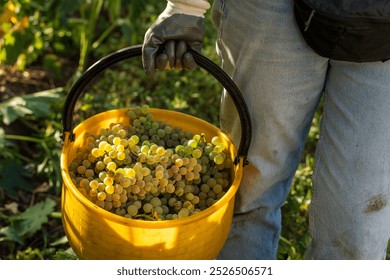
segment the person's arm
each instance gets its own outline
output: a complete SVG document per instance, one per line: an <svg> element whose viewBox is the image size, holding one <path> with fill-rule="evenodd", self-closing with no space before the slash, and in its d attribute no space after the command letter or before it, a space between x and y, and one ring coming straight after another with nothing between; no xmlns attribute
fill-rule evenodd
<svg viewBox="0 0 390 280"><path fill-rule="evenodd" d="M193 59L192 55L187 52L187 47L199 52L203 44L204 32L204 15L210 7L209 1L203 0L168 0L167 5L165 9L145 34L142 51L142 57L145 70L148 74L153 74L156 69L168 69L172 68L181 69L192 69L197 66Z"/></svg>

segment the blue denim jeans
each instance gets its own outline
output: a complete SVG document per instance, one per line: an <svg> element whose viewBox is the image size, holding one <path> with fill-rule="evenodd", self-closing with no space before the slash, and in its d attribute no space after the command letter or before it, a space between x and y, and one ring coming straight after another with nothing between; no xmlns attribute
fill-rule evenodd
<svg viewBox="0 0 390 280"><path fill-rule="evenodd" d="M215 0L212 12L213 22L218 28L217 50L224 70L231 76L241 90L248 105L253 122L253 136L249 154L250 165L244 167L244 177L236 197L235 213L229 237L218 259L275 259L281 230L281 208L287 196L303 150L313 116L323 95L324 101L319 140L317 144L313 180L313 193L309 211L310 230L312 239L306 255L306 259L384 259L390 232L390 62L358 63L335 61L319 56L306 45L294 21L293 0L257 0L251 1ZM235 109L229 97L223 93L221 108L221 128L230 134L238 144L240 127L238 116L232 113Z"/></svg>

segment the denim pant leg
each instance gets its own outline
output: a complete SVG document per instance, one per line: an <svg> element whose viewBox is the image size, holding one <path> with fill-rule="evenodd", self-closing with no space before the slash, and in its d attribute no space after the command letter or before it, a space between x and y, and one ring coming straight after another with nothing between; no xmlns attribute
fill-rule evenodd
<svg viewBox="0 0 390 280"><path fill-rule="evenodd" d="M244 168L244 177L236 196L235 213L229 237L218 259L275 259L276 255L281 227L281 206L287 197L293 177L300 159L309 128L323 90L328 64L328 60L317 55L304 43L293 18L293 0L259 0L255 1L215 0L213 8L213 20L219 31L217 50L220 55L223 69L231 76L241 90L248 105L253 123L253 136L248 158L251 164ZM221 108L221 125L224 130L230 133L237 144L239 140L240 125L230 98L224 93Z"/></svg>
<svg viewBox="0 0 390 280"><path fill-rule="evenodd" d="M313 180L314 190L309 212L311 233L313 238L305 258L312 259L385 259L387 243L390 237L390 154L390 61L383 63L352 63L331 61L329 72L325 87L325 99L323 117L321 124L320 139L317 147L315 169Z"/></svg>

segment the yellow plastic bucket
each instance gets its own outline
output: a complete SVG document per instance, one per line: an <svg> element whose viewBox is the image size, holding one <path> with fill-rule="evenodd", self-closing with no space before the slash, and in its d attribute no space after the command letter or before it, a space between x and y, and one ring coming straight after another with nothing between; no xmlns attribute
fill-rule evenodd
<svg viewBox="0 0 390 280"><path fill-rule="evenodd" d="M220 136L229 150L231 157L235 164L231 171L231 186L225 195L217 202L208 208L194 215L179 220L161 221L147 221L128 219L104 210L90 201L79 192L70 177L68 167L76 156L77 148L83 145L85 133L97 134L100 127L108 127L112 123L128 123L126 112L130 109L120 109L108 111L95 115L82 122L73 130L72 125L72 115L75 103L83 88L92 80L95 75L114 63L130 57L140 55L141 50L139 46L125 49L103 59L91 67L73 86L68 96L63 114L64 134L64 144L61 156L61 169L63 181L62 198L62 212L64 229L72 249L80 259L215 259L226 241L230 228L233 215L234 203L234 198L243 176L243 169L246 162L246 153L249 146L251 131L250 120L246 107L237 89L231 81L227 80L227 87L237 95L241 112L243 117L242 122L244 126L242 136L250 138L245 140L241 139L238 151L230 138L218 128L205 121L189 115L177 112L159 109L150 109L155 119L174 126L197 133L205 133L209 139L216 135ZM219 79L228 79L222 71L205 58L194 54L197 63ZM212 64L204 66L204 61Z"/></svg>

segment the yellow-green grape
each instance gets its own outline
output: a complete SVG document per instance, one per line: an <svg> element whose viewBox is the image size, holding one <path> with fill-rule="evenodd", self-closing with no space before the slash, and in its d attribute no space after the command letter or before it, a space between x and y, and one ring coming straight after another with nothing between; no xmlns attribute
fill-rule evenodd
<svg viewBox="0 0 390 280"><path fill-rule="evenodd" d="M112 203L114 208L118 208L121 207L122 203L118 200L113 201L115 200L113 200Z"/></svg>
<svg viewBox="0 0 390 280"><path fill-rule="evenodd" d="M124 138L125 138L127 134L126 130L122 128L123 129L119 129L117 133L121 136L119 137L122 138L121 141L122 144L123 142L122 143L123 139Z"/></svg>
<svg viewBox="0 0 390 280"><path fill-rule="evenodd" d="M105 169L106 167L106 166L103 161L99 161L97 162L96 163L95 168L99 171L101 171Z"/></svg>
<svg viewBox="0 0 390 280"><path fill-rule="evenodd" d="M222 141L220 137L219 136L215 136L211 139L211 143L216 146L217 145L222 144Z"/></svg>
<svg viewBox="0 0 390 280"><path fill-rule="evenodd" d="M89 180L85 178L84 178L80 180L79 185L81 188L87 188L89 185Z"/></svg>
<svg viewBox="0 0 390 280"><path fill-rule="evenodd" d="M193 172L188 172L185 174L185 178L187 181L191 181L194 180L194 176L195 177Z"/></svg>
<svg viewBox="0 0 390 280"><path fill-rule="evenodd" d="M164 147L159 146L156 150L156 154L161 157L165 155L166 153L166 151Z"/></svg>
<svg viewBox="0 0 390 280"><path fill-rule="evenodd" d="M114 189L114 193L119 194L121 194L123 192L124 188L119 184L115 184Z"/></svg>
<svg viewBox="0 0 390 280"><path fill-rule="evenodd" d="M187 193L185 197L186 197L186 199L190 201L194 198L194 194L192 193Z"/></svg>
<svg viewBox="0 0 390 280"><path fill-rule="evenodd" d="M198 204L200 200L199 196L193 196L192 200L190 201L194 204Z"/></svg>
<svg viewBox="0 0 390 280"><path fill-rule="evenodd" d="M181 168L180 166L179 173L179 174L184 175L186 175L188 171L186 167L182 166Z"/></svg>
<svg viewBox="0 0 390 280"><path fill-rule="evenodd" d="M117 146L121 144L121 138L119 137L114 137L112 143Z"/></svg>
<svg viewBox="0 0 390 280"><path fill-rule="evenodd" d="M128 177L124 177L124 179L123 177L121 181L120 179L120 185L124 188L128 188L130 186L131 182L131 181Z"/></svg>
<svg viewBox="0 0 390 280"><path fill-rule="evenodd" d="M146 213L151 213L153 209L153 205L150 203L145 203L143 206L143 211Z"/></svg>
<svg viewBox="0 0 390 280"><path fill-rule="evenodd" d="M90 189L89 191L89 195L92 197L96 197L98 193L98 190L96 189Z"/></svg>
<svg viewBox="0 0 390 280"><path fill-rule="evenodd" d="M116 150L112 150L108 152L108 156L112 159L115 159L117 156L117 151Z"/></svg>
<svg viewBox="0 0 390 280"><path fill-rule="evenodd" d="M82 165L81 165L77 167L77 170L78 174L83 175L85 173L86 169L86 167Z"/></svg>
<svg viewBox="0 0 390 280"><path fill-rule="evenodd" d="M112 162L107 163L107 167L106 165L107 170L111 171L115 171L116 167L117 169L116 163L111 161Z"/></svg>
<svg viewBox="0 0 390 280"><path fill-rule="evenodd" d="M93 148L91 152L92 156L94 156L96 158L100 157L102 155L102 151L98 148Z"/></svg>
<svg viewBox="0 0 390 280"><path fill-rule="evenodd" d="M217 194L221 193L223 189L222 185L218 184L215 184L213 187L213 192Z"/></svg>
<svg viewBox="0 0 390 280"><path fill-rule="evenodd" d="M138 208L136 209L141 209L142 208L142 204L141 201L134 201L133 204L134 205Z"/></svg>
<svg viewBox="0 0 390 280"><path fill-rule="evenodd" d="M128 177L134 177L136 173L134 169L132 168L127 168L125 171L125 176Z"/></svg>
<svg viewBox="0 0 390 280"><path fill-rule="evenodd" d="M99 128L98 134L102 136L108 135L107 134L107 129L105 128Z"/></svg>
<svg viewBox="0 0 390 280"><path fill-rule="evenodd" d="M100 191L99 193L98 191L97 198L98 200L103 201L105 200L107 195L106 192L102 191Z"/></svg>
<svg viewBox="0 0 390 280"><path fill-rule="evenodd" d="M98 207L104 208L105 206L105 201L97 200L95 201L95 205L100 206Z"/></svg>
<svg viewBox="0 0 390 280"><path fill-rule="evenodd" d="M120 201L120 195L117 193L115 193L115 186L114 189L114 193L112 195L112 200L113 202L118 201Z"/></svg>
<svg viewBox="0 0 390 280"><path fill-rule="evenodd" d="M183 166L184 162L183 164L183 159L179 158L175 160L175 165L179 167Z"/></svg>
<svg viewBox="0 0 390 280"><path fill-rule="evenodd" d="M189 201L185 201L184 203L183 201L183 208L185 208L189 210L190 211L192 211L194 209L194 205Z"/></svg>
<svg viewBox="0 0 390 280"><path fill-rule="evenodd" d="M146 104L144 104L143 106L142 104L140 111L141 109L141 113L144 115L147 115L150 111L150 107Z"/></svg>
<svg viewBox="0 0 390 280"><path fill-rule="evenodd" d="M172 184L170 183L166 185L166 192L169 193L174 193L175 191L175 186Z"/></svg>
<svg viewBox="0 0 390 280"><path fill-rule="evenodd" d="M150 205L151 203L153 207L157 207L162 205L162 203L160 199L161 198L155 197L153 197L150 201Z"/></svg>
<svg viewBox="0 0 390 280"><path fill-rule="evenodd" d="M151 170L147 167L142 167L141 172L142 176L146 177L147 176L151 173Z"/></svg>
<svg viewBox="0 0 390 280"><path fill-rule="evenodd" d="M87 169L84 174L85 177L90 178L94 176L94 171L91 169Z"/></svg>
<svg viewBox="0 0 390 280"><path fill-rule="evenodd" d="M108 156L106 156L105 158L104 156L103 163L106 165L110 162L112 161L110 157Z"/></svg>
<svg viewBox="0 0 390 280"><path fill-rule="evenodd" d="M113 207L113 203L110 201L105 201L104 209L108 211L110 211Z"/></svg>
<svg viewBox="0 0 390 280"><path fill-rule="evenodd" d="M134 205L129 205L127 208L127 213L133 217L135 217L138 213L138 209L139 209L136 205L132 204Z"/></svg>
<svg viewBox="0 0 390 280"><path fill-rule="evenodd" d="M196 148L198 146L198 142L196 140L192 139L188 141L187 145L193 148Z"/></svg>
<svg viewBox="0 0 390 280"><path fill-rule="evenodd" d="M219 143L221 144L217 144L214 148L213 151L217 153L222 153L225 149L225 145L223 143Z"/></svg>
<svg viewBox="0 0 390 280"><path fill-rule="evenodd" d="M189 216L190 213L188 209L186 208L181 208L177 214L178 218L181 219Z"/></svg>
<svg viewBox="0 0 390 280"><path fill-rule="evenodd" d="M225 159L224 154L217 154L214 158L214 162L217 164L223 164Z"/></svg>
<svg viewBox="0 0 390 280"><path fill-rule="evenodd" d="M105 190L106 193L109 194L113 194L115 189L116 188L112 185L106 185Z"/></svg>
<svg viewBox="0 0 390 280"><path fill-rule="evenodd" d="M198 148L195 148L192 152L191 154L193 158L197 159L202 158L200 157L204 154L203 153L202 149Z"/></svg>
<svg viewBox="0 0 390 280"><path fill-rule="evenodd" d="M97 180L93 180L89 182L89 185L91 189L98 189L99 183Z"/></svg>
<svg viewBox="0 0 390 280"><path fill-rule="evenodd" d="M114 181L113 178L106 176L103 181L103 183L107 186L113 185Z"/></svg>
<svg viewBox="0 0 390 280"><path fill-rule="evenodd" d="M105 145L105 147L104 151L108 153L114 149L113 146L107 143L107 145Z"/></svg>
<svg viewBox="0 0 390 280"><path fill-rule="evenodd" d="M100 152L104 152L106 151L106 147L108 144L108 142L106 141L101 141L100 143L99 141L98 150L99 148Z"/></svg>

